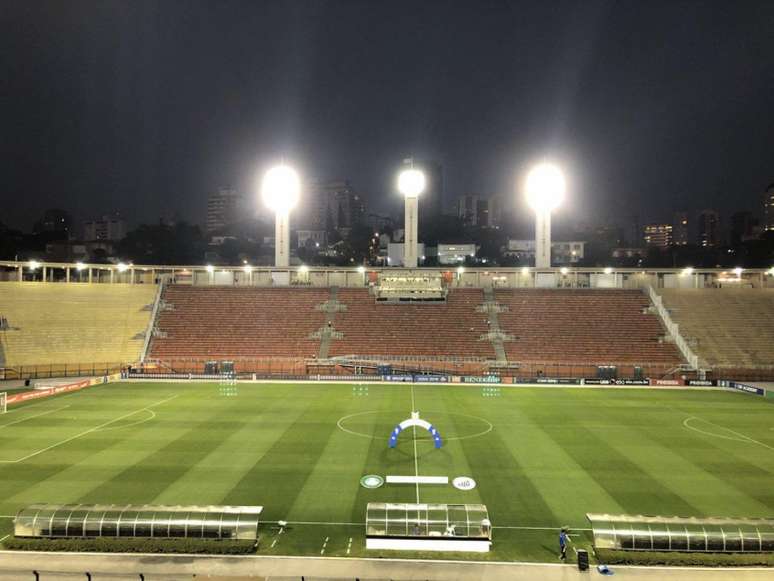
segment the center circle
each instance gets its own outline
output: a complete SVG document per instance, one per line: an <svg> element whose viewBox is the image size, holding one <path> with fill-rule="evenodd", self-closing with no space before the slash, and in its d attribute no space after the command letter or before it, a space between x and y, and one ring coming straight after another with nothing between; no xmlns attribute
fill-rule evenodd
<svg viewBox="0 0 774 581"><path fill-rule="evenodd" d="M423 418L431 422L438 431L443 441L451 441L471 439L482 436L492 431L493 427L492 423L484 418L468 414L453 412L438 412L428 411L426 419L423 413ZM346 433L357 436L372 439L388 439L391 431L397 424L405 418L397 419L393 425L386 426L383 433L376 435L360 431L347 427L347 422L351 423L358 418L365 416L377 414L385 414L381 411L374 410L370 411L359 412L341 417L337 422L337 427ZM481 424L479 429L467 434L446 436L445 433L455 433L449 429L448 422L444 422L444 417L454 416L468 420L475 420Z"/></svg>

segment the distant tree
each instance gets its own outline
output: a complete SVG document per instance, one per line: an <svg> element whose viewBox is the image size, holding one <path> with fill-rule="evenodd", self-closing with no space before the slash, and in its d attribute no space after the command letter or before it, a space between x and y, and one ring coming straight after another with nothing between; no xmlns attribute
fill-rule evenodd
<svg viewBox="0 0 774 581"><path fill-rule="evenodd" d="M206 245L205 240L198 226L192 226L182 221L174 225L161 224L157 225L142 225L128 234L118 245L118 253L123 259L132 261L139 264L196 264L202 262Z"/></svg>

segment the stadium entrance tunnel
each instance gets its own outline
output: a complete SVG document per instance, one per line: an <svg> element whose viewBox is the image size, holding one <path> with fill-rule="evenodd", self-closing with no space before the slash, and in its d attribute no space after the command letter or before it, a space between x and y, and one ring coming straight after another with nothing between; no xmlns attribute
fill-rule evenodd
<svg viewBox="0 0 774 581"><path fill-rule="evenodd" d="M640 551L720 553L753 553L774 552L774 519L704 518L587 514L587 518L591 524L595 549L604 549L616 551Z"/></svg>
<svg viewBox="0 0 774 581"><path fill-rule="evenodd" d="M442 440L440 435L436 428L428 422L419 417L419 412L412 412L411 418L404 420L393 429L389 441L389 447L394 449L397 445L397 441L399 436L402 431L409 427L419 427L427 430L433 438L435 448L438 449L442 447Z"/></svg>
<svg viewBox="0 0 774 581"><path fill-rule="evenodd" d="M263 507L257 506L172 506L150 505L90 505L82 504L68 505L34 504L19 510L14 519L14 536L26 538L168 538L258 540L258 523Z"/></svg>

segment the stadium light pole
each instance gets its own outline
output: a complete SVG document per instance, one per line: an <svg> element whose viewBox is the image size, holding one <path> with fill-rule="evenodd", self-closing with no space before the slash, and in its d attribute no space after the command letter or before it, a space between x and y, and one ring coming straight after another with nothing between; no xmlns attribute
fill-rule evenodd
<svg viewBox="0 0 774 581"><path fill-rule="evenodd" d="M290 259L290 227L289 218L290 212L298 203L300 196L300 180L295 170L286 165L278 165L267 171L262 181L261 192L264 203L275 212L275 267L289 267Z"/></svg>
<svg viewBox="0 0 774 581"><path fill-rule="evenodd" d="M527 202L536 213L535 242L535 268L551 268L551 212L557 208L563 201L565 193L565 181L561 170L556 166L549 163L541 163L534 167L527 176L525 189Z"/></svg>
<svg viewBox="0 0 774 581"><path fill-rule="evenodd" d="M424 173L420 170L409 166L398 174L398 189L405 199L404 244L404 267L411 268L416 268L418 264L418 197L425 190L426 181Z"/></svg>

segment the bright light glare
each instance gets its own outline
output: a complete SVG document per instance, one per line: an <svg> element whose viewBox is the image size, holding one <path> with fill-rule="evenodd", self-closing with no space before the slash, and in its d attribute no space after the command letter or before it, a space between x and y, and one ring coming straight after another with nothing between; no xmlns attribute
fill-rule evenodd
<svg viewBox="0 0 774 581"><path fill-rule="evenodd" d="M547 211L551 211L555 209L562 203L565 193L565 180L561 171L557 166L547 163L541 163L533 168L528 174L526 182L526 195L527 201L531 208L537 212Z"/></svg>
<svg viewBox="0 0 774 581"><path fill-rule="evenodd" d="M36 270L38 267L39 269L40 264L38 261L34 260L30 260L29 263L29 268L32 270Z"/></svg>
<svg viewBox="0 0 774 581"><path fill-rule="evenodd" d="M463 266L459 266L457 269L457 273L460 274L464 273L465 270Z"/></svg>
<svg viewBox="0 0 774 581"><path fill-rule="evenodd" d="M211 274L214 273L214 267L211 265L207 265L206 267L206 271Z"/></svg>
<svg viewBox="0 0 774 581"><path fill-rule="evenodd" d="M686 275L690 275L692 274L694 270L693 267L687 267L683 269L682 274Z"/></svg>
<svg viewBox="0 0 774 581"><path fill-rule="evenodd" d="M117 268L119 272L125 272L128 268L129 267L125 264L121 262L119 264L118 262Z"/></svg>
<svg viewBox="0 0 774 581"><path fill-rule="evenodd" d="M365 267L361 265L357 267L357 271L361 274L365 273Z"/></svg>
<svg viewBox="0 0 774 581"><path fill-rule="evenodd" d="M608 275L611 274L612 274L613 270L611 267L608 267L604 268L604 274Z"/></svg>
<svg viewBox="0 0 774 581"><path fill-rule="evenodd" d="M528 275L529 273L529 268L527 267L522 267L521 271L522 275Z"/></svg>
<svg viewBox="0 0 774 581"><path fill-rule="evenodd" d="M301 265L299 268L299 272L303 274L303 273L307 273L309 269L308 268L306 265Z"/></svg>
<svg viewBox="0 0 774 581"><path fill-rule="evenodd" d="M406 197L417 197L424 191L426 184L425 174L420 170L412 168L402 170L398 177L398 190Z"/></svg>
<svg viewBox="0 0 774 581"><path fill-rule="evenodd" d="M740 277L743 271L744 270L740 267L736 267L733 271L737 277Z"/></svg>
<svg viewBox="0 0 774 581"><path fill-rule="evenodd" d="M569 271L567 267L564 267L560 268L560 272L563 276L564 275L568 274Z"/></svg>
<svg viewBox="0 0 774 581"><path fill-rule="evenodd" d="M76 265L76 270L79 271L83 270L85 268L85 264L82 262L77 262Z"/></svg>
<svg viewBox="0 0 774 581"><path fill-rule="evenodd" d="M252 271L252 266L248 264L245 264L243 268L243 270L247 273L253 272Z"/></svg>
<svg viewBox="0 0 774 581"><path fill-rule="evenodd" d="M284 165L272 167L264 176L261 188L262 199L267 206L276 212L286 212L294 208L298 203L300 196L300 180L298 175L291 167Z"/></svg>

